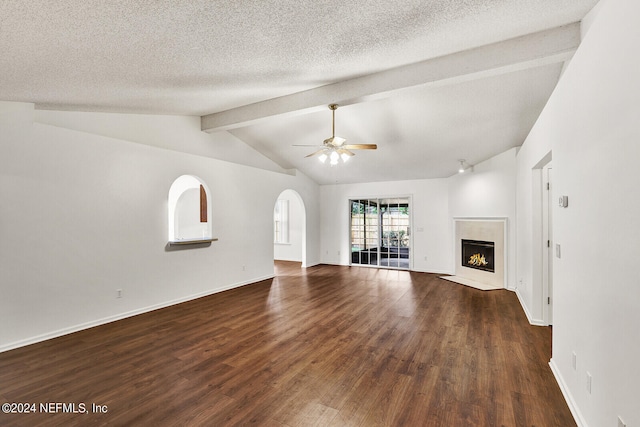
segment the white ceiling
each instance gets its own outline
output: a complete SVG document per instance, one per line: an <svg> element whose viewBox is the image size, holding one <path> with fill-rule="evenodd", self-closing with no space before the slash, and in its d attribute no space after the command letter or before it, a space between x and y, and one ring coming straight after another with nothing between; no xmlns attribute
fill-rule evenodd
<svg viewBox="0 0 640 427"><path fill-rule="evenodd" d="M546 33L514 45L502 41L580 21L598 0L526 0L308 1L264 0L260 1L90 0L13 0L0 2L0 100L30 102L43 109L208 116L202 127L211 132L226 129L285 168L297 168L320 183L355 182L442 177L455 173L459 157L475 163L522 143L557 82L569 48L553 51L555 33ZM336 134L348 139L348 143L377 143L378 151L358 151L348 164L331 167L304 156L313 150L291 144L315 144L330 136L331 115L325 104L332 102L344 105L336 111ZM558 47L571 35L558 35ZM517 57L522 50L531 51L531 57ZM534 47L546 43L542 53ZM493 44L492 51L480 47ZM222 125L207 125L218 120Z"/></svg>

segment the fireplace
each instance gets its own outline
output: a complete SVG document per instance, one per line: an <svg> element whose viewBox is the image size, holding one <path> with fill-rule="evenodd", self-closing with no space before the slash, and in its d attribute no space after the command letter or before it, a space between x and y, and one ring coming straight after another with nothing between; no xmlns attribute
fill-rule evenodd
<svg viewBox="0 0 640 427"><path fill-rule="evenodd" d="M468 281L476 282L494 289L507 288L507 218L454 218L454 227L455 231L453 245L455 249L455 277Z"/></svg>
<svg viewBox="0 0 640 427"><path fill-rule="evenodd" d="M461 239L462 244L461 247L461 266L493 273L495 272L494 250L495 246L494 242L486 241Z"/></svg>

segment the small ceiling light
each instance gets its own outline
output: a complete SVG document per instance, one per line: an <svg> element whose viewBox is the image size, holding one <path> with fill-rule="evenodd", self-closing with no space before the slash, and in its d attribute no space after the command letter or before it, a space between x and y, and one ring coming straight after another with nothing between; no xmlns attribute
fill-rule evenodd
<svg viewBox="0 0 640 427"><path fill-rule="evenodd" d="M348 154L344 153L341 154L341 158L343 162L344 163L345 163L349 160L350 156Z"/></svg>
<svg viewBox="0 0 640 427"><path fill-rule="evenodd" d="M319 157L318 159L319 159L321 163L325 163L328 157L326 153L322 153Z"/></svg>
<svg viewBox="0 0 640 427"><path fill-rule="evenodd" d="M465 161L466 160L463 159L459 160L460 164L458 171L458 173L462 174L463 173L465 172L465 167L464 165Z"/></svg>

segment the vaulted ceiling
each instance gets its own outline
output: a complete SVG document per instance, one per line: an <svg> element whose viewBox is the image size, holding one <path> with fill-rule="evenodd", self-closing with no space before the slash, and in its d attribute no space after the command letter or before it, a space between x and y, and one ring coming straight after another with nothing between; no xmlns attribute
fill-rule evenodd
<svg viewBox="0 0 640 427"><path fill-rule="evenodd" d="M0 100L30 102L43 109L202 116L202 130L212 133L227 131L283 167L299 169L320 184L446 177L456 172L459 158L473 164L521 144L537 118L580 40L579 22L598 0L538 0L298 1L274 0L252 1L65 0L57 1L11 0L0 4ZM348 163L331 166L305 156L316 149L293 144L319 144L332 133L330 103L341 104L336 113L336 134L348 139L348 144L377 143L377 151L358 151Z"/></svg>

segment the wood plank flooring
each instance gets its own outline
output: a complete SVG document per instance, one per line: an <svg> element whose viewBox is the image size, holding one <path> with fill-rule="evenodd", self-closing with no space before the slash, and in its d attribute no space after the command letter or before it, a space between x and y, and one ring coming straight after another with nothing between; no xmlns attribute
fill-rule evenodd
<svg viewBox="0 0 640 427"><path fill-rule="evenodd" d="M277 262L276 278L0 354L0 402L37 403L36 414L0 414L0 426L142 425L229 426L240 425L291 426L574 426L574 421L549 368L550 328L530 326L514 293L504 290L484 292L443 280L432 274L358 267L324 266L301 269L298 264ZM41 413L40 403L84 403L89 413ZM92 413L92 403L106 405L107 413Z"/></svg>

